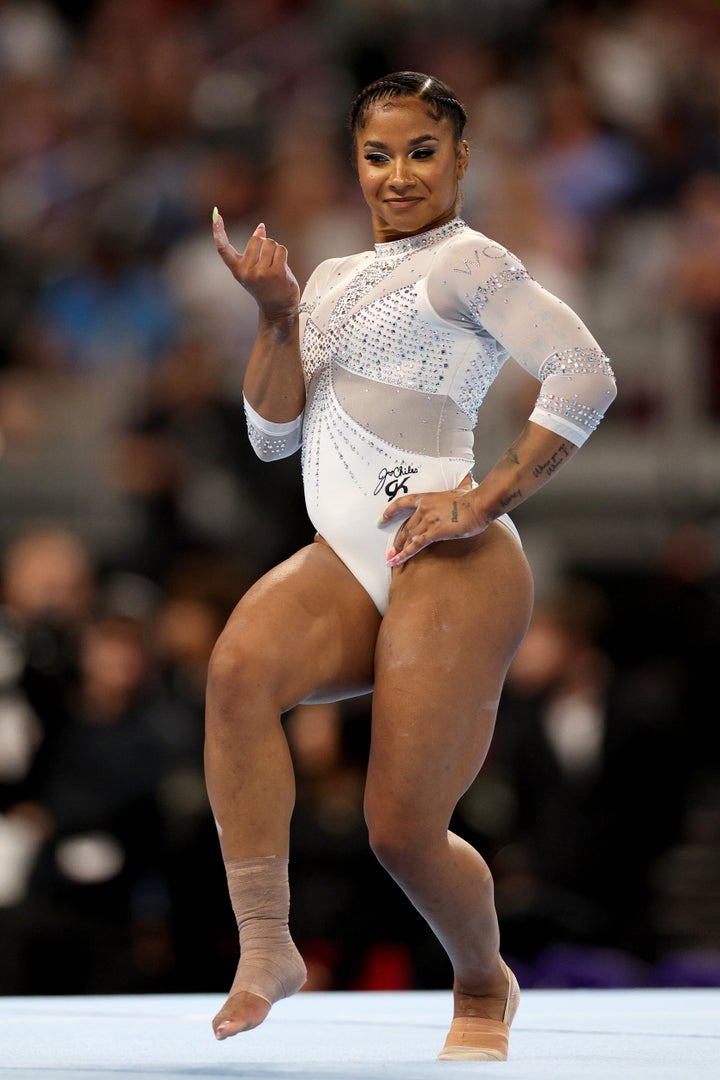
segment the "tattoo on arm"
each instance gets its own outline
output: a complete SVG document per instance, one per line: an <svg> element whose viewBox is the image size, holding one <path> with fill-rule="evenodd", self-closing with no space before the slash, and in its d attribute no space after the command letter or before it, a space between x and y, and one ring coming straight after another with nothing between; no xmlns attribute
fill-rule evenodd
<svg viewBox="0 0 720 1080"><path fill-rule="evenodd" d="M519 435L503 456L499 464L503 466L510 467L516 466L520 464L519 450L522 444L526 439L530 425L526 422L522 430Z"/></svg>
<svg viewBox="0 0 720 1080"><path fill-rule="evenodd" d="M533 476L537 478L544 476L549 477L558 469L562 466L569 456L569 452L565 443L562 443L554 453L545 461L536 465L533 469Z"/></svg>
<svg viewBox="0 0 720 1080"><path fill-rule="evenodd" d="M457 501L453 501L452 505L451 516L451 520L454 524L458 522L458 505Z"/></svg>
<svg viewBox="0 0 720 1080"><path fill-rule="evenodd" d="M501 497L499 501L500 505L503 510L519 499L521 500L523 497L521 490L517 489L505 496Z"/></svg>

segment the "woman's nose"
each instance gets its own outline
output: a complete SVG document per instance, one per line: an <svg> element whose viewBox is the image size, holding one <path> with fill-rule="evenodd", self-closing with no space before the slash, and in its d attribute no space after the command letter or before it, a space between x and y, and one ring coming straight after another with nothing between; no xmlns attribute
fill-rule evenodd
<svg viewBox="0 0 720 1080"><path fill-rule="evenodd" d="M398 158L393 160L393 166L391 174L391 183L396 185L406 186L415 182L409 162L403 158Z"/></svg>

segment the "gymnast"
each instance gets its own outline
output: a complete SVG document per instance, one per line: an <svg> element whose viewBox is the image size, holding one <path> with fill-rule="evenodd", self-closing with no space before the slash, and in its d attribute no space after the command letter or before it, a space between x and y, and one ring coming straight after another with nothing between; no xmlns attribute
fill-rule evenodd
<svg viewBox="0 0 720 1080"><path fill-rule="evenodd" d="M365 814L372 851L433 930L452 963L454 1015L440 1060L504 1060L520 993L515 976L502 959L491 874L479 852L448 829L456 803L477 776L487 755L506 671L526 631L533 603L533 581L517 530L508 515L566 464L601 421L617 390L609 360L577 315L532 278L516 255L462 221L460 185L468 165L464 109L450 88L430 75L399 71L370 84L356 98L348 115L360 186L371 215L375 250L327 260L313 272L302 294L283 247L259 224L241 253L230 244L219 212L213 211L214 242L228 269L257 302L259 323L243 384L249 438L258 456L269 461L301 450L304 491L315 540L252 585L234 610L213 651L207 684L206 779L240 937L240 962L226 1002L212 1023L218 1040L258 1026L275 1002L300 990L307 972L289 932L289 826L294 800L294 775L280 717L298 703L333 701L373 691L371 742L365 790ZM521 433L493 468L474 478L473 434L486 392L509 356L539 380L539 396Z"/></svg>

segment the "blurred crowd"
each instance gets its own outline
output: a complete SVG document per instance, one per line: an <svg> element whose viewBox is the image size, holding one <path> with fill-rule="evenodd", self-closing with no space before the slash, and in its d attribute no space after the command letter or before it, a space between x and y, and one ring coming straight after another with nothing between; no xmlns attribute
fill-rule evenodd
<svg viewBox="0 0 720 1080"><path fill-rule="evenodd" d="M427 70L449 82L469 110L471 158L462 211L469 222L517 252L535 276L577 309L613 358L621 393L589 454L601 465L622 445L622 469L600 468L581 505L604 538L644 513L651 488L656 527L648 559L619 544L604 558L543 521L542 497L516 517L534 538L539 594L532 626L507 679L491 759L458 808L454 827L479 846L494 868L504 947L525 986L720 985L720 758L712 679L720 650L720 8L716 0L592 2L527 0L0 0L0 994L223 991L233 978L237 941L201 770L204 675L214 640L237 599L257 576L309 539L297 459L263 465L247 443L239 388L256 321L253 306L217 259L208 225L217 204L238 247L260 221L284 244L301 283L320 259L371 247L371 229L353 175L344 123L348 103L365 82L397 69ZM369 853L362 815L363 776L370 735L370 698L333 706L298 707L284 719L299 779L291 858L294 932L308 962L311 989L448 986L449 971L434 939ZM536 388L515 372L501 385L478 443L479 462L525 419ZM617 489L631 493L618 522Z"/></svg>

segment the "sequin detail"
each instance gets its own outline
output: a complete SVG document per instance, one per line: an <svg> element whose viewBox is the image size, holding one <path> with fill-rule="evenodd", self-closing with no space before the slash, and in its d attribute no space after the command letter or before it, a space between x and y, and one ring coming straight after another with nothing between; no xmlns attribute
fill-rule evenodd
<svg viewBox="0 0 720 1080"><path fill-rule="evenodd" d="M454 396L457 403L470 419L473 426L477 423L477 415L487 392L492 385L500 369L504 353L500 346L491 339L478 341L477 351L470 364L460 390Z"/></svg>
<svg viewBox="0 0 720 1080"><path fill-rule="evenodd" d="M385 384L432 394L450 394L473 424L485 395L499 368L497 350L479 343L477 353L460 385L453 386L449 371L457 332L436 322L429 323L419 312L417 289L413 283L394 290L388 288L375 297L368 296L393 270L416 253L438 244L467 228L461 219L454 220L428 233L376 245L376 260L363 266L355 273L335 305L324 334L309 320L306 326L302 346L304 372L307 385L324 364L340 363L350 372ZM361 306L364 296L369 300Z"/></svg>
<svg viewBox="0 0 720 1080"><path fill-rule="evenodd" d="M367 462L370 451L376 447L376 441L372 434L359 428L339 405L333 389L330 368L325 366L319 373L313 396L313 405L305 426L302 453L302 467L306 498L314 488L315 501L319 503L320 494L322 458L319 449L323 431L329 434L336 460L342 464L347 480L365 495L369 494L357 474Z"/></svg>
<svg viewBox="0 0 720 1080"><path fill-rule="evenodd" d="M328 364L328 357L329 353L327 335L323 334L312 321L308 320L302 337L302 359L304 376L307 387L321 365Z"/></svg>
<svg viewBox="0 0 720 1080"><path fill-rule="evenodd" d="M539 396L536 403L536 408L563 417L591 433L596 430L603 418L603 414L574 398L568 398L553 394L544 393Z"/></svg>
<svg viewBox="0 0 720 1080"><path fill-rule="evenodd" d="M596 374L613 376L613 371L609 360L605 353L599 348L591 348L575 347L551 355L540 366L538 376L541 382L553 375Z"/></svg>
<svg viewBox="0 0 720 1080"><path fill-rule="evenodd" d="M362 298L378 285L393 271L406 260L420 251L437 244L465 228L465 223L459 219L455 219L445 225L425 233L375 245L375 260L363 267L355 274L338 300L328 324L330 328L340 325L358 305Z"/></svg>
<svg viewBox="0 0 720 1080"><path fill-rule="evenodd" d="M430 231L392 241L375 244L376 253L385 258L411 254L433 245L454 235L467 227L463 219L455 218L444 225Z"/></svg>
<svg viewBox="0 0 720 1080"><path fill-rule="evenodd" d="M359 310L338 337L335 359L352 372L392 385L430 393L439 393L447 374L452 337L451 332L430 325L420 317L417 308L417 294L414 285L384 295L376 301Z"/></svg>
<svg viewBox="0 0 720 1080"><path fill-rule="evenodd" d="M304 299L300 302L298 310L299 314L304 314L308 316L312 314L320 302L320 297L316 296L310 299Z"/></svg>
<svg viewBox="0 0 720 1080"><path fill-rule="evenodd" d="M381 283L397 265L412 253L408 253L404 256L393 262L385 260L381 261L376 261L359 270L351 280L336 304L328 324L331 329L341 324L370 290Z"/></svg>
<svg viewBox="0 0 720 1080"><path fill-rule="evenodd" d="M294 434L292 440L286 435L280 435L276 436L267 434L254 425L251 421L247 419L248 438L256 454L264 460L282 459L288 455L288 446L291 441L297 446Z"/></svg>
<svg viewBox="0 0 720 1080"><path fill-rule="evenodd" d="M466 296L471 313L479 323L482 312L493 295L494 295L506 285L523 280L531 279L531 274L521 265L510 267L496 274L491 275L483 285L478 287L474 294L467 293Z"/></svg>

